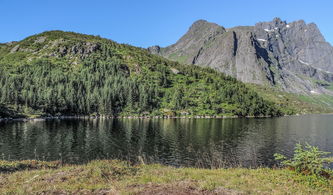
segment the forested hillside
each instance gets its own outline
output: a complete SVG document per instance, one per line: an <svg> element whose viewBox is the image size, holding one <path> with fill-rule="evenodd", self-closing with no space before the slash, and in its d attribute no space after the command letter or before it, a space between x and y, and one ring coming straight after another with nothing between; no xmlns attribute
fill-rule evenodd
<svg viewBox="0 0 333 195"><path fill-rule="evenodd" d="M0 45L0 102L1 108L0 117L8 117L8 113L14 112L29 115L57 116L62 115L104 115L108 116L167 115L173 116L178 115L205 115L272 116L294 113L289 108L279 109L271 102L265 100L256 93L237 80L211 69L182 65L148 53L145 49L117 43L99 37L59 31L50 31L29 37L19 42L13 42ZM3 110L10 110L6 114Z"/></svg>

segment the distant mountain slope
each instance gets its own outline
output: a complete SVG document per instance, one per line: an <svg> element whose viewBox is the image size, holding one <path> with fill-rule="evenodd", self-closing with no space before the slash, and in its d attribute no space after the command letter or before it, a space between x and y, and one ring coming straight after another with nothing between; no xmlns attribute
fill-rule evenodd
<svg viewBox="0 0 333 195"><path fill-rule="evenodd" d="M278 109L274 103L263 99L256 92L237 80L211 69L183 65L149 53L144 49L117 43L107 39L75 33L58 31L50 31L29 37L21 41L4 44L0 45L0 105L7 111L0 116L5 117L11 112L22 113L29 116L38 115L52 116L59 115L95 115L116 116L149 115L155 116L194 115L204 115L273 116L294 113L293 109L287 106Z"/></svg>
<svg viewBox="0 0 333 195"><path fill-rule="evenodd" d="M302 94L322 94L333 95L333 92L329 88L333 81L333 48L324 38L315 24L306 24L302 20L290 23L287 23L276 17L272 22L262 22L258 23L254 26L242 26L226 29L216 24L201 20L194 23L182 38L177 43L165 48L154 46L147 49L151 52L179 62L213 68L246 83L252 83L267 86L273 86L281 90L288 92Z"/></svg>

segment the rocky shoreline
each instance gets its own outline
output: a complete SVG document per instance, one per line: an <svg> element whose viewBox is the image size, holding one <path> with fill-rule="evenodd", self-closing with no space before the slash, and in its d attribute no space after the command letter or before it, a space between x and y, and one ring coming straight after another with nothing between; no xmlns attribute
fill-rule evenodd
<svg viewBox="0 0 333 195"><path fill-rule="evenodd" d="M200 115L196 115L194 116L58 116L46 117L26 118L0 118L0 122L13 121L24 121L22 122L29 121L38 121L53 120L60 119L58 120L67 119L86 119L84 120L91 119L220 119L241 118L274 118L271 116L247 116L243 117L237 116L210 116ZM296 116L308 115L306 114L297 114L293 115L285 115L281 117ZM316 113L319 114L323 114L328 115L333 114L333 113ZM310 114L312 113L307 113Z"/></svg>
<svg viewBox="0 0 333 195"><path fill-rule="evenodd" d="M238 118L273 118L270 116L248 116L244 117L234 116L210 116L198 115L196 116L67 116L47 117L27 118L0 118L0 122L9 121L24 121L22 122L29 121L43 121L47 120L64 119L217 119Z"/></svg>

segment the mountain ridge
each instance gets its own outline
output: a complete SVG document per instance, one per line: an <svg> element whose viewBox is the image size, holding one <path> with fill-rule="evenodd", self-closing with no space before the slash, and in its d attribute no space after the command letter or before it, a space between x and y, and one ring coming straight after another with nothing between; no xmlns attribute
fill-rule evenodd
<svg viewBox="0 0 333 195"><path fill-rule="evenodd" d="M332 91L326 88L333 82L333 47L325 41L317 26L313 23L306 24L303 20L288 23L278 18L274 18L271 22L260 22L253 26L240 26L229 28L225 28L216 24L201 20L194 22L185 35L180 38L176 43L164 48L157 46L148 48L149 52L183 63L213 68L246 83L252 83L273 86L287 92L302 94L324 94L333 95Z"/></svg>

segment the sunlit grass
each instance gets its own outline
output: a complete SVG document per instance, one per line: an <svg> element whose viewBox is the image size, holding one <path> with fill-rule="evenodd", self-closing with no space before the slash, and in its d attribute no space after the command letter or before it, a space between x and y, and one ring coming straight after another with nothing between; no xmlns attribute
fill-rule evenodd
<svg viewBox="0 0 333 195"><path fill-rule="evenodd" d="M190 193L220 193L233 192L249 194L333 194L333 180L326 179L314 176L305 176L286 169L272 169L268 168L248 169L244 168L216 169L177 168L159 165L131 165L125 162L112 160L114 161L93 161L85 165L69 165L56 167L39 166L37 170L26 170L9 173L0 173L0 194L32 194L45 192L46 193L99 193L103 192L112 194L117 193L156 193L160 192L171 193L179 192ZM20 162L7 162L11 166L16 167ZM2 161L0 167L8 166L5 161ZM43 164L41 161L36 164Z"/></svg>

